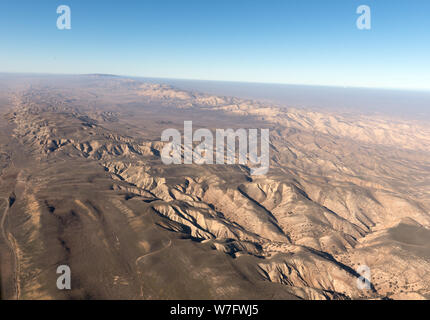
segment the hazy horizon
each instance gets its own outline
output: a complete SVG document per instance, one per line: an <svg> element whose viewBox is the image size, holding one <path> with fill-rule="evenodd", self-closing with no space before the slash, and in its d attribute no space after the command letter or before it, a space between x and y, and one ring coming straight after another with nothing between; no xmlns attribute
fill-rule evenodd
<svg viewBox="0 0 430 320"><path fill-rule="evenodd" d="M74 77L95 75L128 78L146 82L161 83L174 86L179 89L210 94L257 100L263 102L275 104L284 107L294 107L315 110L327 110L358 113L371 115L378 114L417 120L430 120L430 91L418 90L351 87L327 86L273 83L242 82L236 81L201 80L147 77L134 77L122 75L93 73L85 74L59 74L37 73L10 73L0 72L0 77L7 77L14 76L18 78L27 77Z"/></svg>

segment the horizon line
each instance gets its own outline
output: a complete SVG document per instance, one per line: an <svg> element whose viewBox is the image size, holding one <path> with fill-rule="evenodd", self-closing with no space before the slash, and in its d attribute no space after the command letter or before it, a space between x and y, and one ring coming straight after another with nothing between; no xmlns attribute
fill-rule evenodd
<svg viewBox="0 0 430 320"><path fill-rule="evenodd" d="M345 86L332 84L315 84L293 83L271 82L246 81L236 80L205 79L189 78L183 78L156 76L129 75L121 74L102 73L98 72L88 73L62 73L40 72L8 72L0 71L0 74L32 75L59 76L89 76L93 75L117 77L128 78L135 78L163 80L195 81L208 82L217 82L238 83L249 84L272 85L297 86L316 87L347 89L361 89L376 90L399 91L409 91L430 93L430 88L416 88L394 87L381 87L361 86L349 85Z"/></svg>

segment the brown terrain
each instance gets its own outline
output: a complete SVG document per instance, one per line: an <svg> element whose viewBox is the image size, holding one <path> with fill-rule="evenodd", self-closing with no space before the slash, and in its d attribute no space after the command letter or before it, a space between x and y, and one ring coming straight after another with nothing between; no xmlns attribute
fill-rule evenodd
<svg viewBox="0 0 430 320"><path fill-rule="evenodd" d="M424 122L391 118L277 107L262 102L183 91L170 86L111 76L90 75L83 76L0 79L0 294L2 299L418 299L430 299L430 126ZM193 128L270 128L270 171L264 176L251 176L247 165L164 165L160 159L162 131L167 128L183 129L184 120L193 120ZM56 286L58 265L70 265L72 277L72 290L59 290ZM366 264L371 270L372 289L360 290L357 286L357 267Z"/></svg>

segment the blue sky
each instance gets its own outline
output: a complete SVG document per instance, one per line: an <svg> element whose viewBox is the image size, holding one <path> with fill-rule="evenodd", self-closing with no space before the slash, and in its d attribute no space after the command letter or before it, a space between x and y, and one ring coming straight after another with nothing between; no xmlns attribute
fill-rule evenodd
<svg viewBox="0 0 430 320"><path fill-rule="evenodd" d="M0 72L85 73L107 73L138 76L258 82L417 89L430 89L430 0L407 0L282 0L278 1L224 0L209 1L205 0L75 1L69 0L17 1L0 2ZM372 11L372 29L364 31L356 28L357 7L363 4L369 5ZM62 3L71 7L72 30L58 30L56 7Z"/></svg>

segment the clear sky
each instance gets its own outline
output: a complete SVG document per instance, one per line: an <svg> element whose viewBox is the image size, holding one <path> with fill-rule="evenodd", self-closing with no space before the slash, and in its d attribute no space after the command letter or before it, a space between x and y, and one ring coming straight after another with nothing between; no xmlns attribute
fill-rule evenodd
<svg viewBox="0 0 430 320"><path fill-rule="evenodd" d="M294 0L265 1L241 0L193 0L85 1L63 0L23 1L0 1L0 72L83 73L106 73L137 76L258 82L420 89L430 89L430 0ZM361 4L369 5L372 11L372 30L360 30L356 28L357 8ZM70 5L72 30L58 30L56 7L61 4Z"/></svg>

